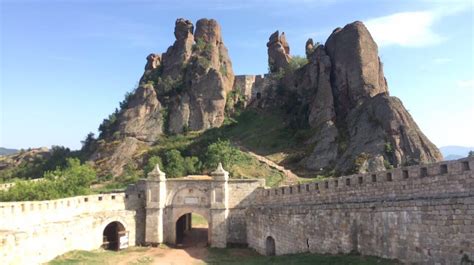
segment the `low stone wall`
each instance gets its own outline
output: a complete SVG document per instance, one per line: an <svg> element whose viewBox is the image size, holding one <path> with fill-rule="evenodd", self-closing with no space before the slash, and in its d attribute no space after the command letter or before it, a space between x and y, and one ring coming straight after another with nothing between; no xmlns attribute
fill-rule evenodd
<svg viewBox="0 0 474 265"><path fill-rule="evenodd" d="M474 165L474 158L448 162L442 162L424 166L415 166L376 173L341 177L336 179L286 187L259 190L259 201L247 210L247 240L249 245L264 255L267 250L266 241L269 236L275 240L276 255L301 252L330 253L347 253L354 251L367 255L374 255L409 262L428 264L459 264L462 258L474 259L474 175L472 169Z"/></svg>
<svg viewBox="0 0 474 265"><path fill-rule="evenodd" d="M15 185L15 182L12 182L8 183L4 183L0 184L0 191L5 191L9 189ZM27 181L29 181L34 182L43 180L43 178L39 178L37 179L32 179Z"/></svg>
<svg viewBox="0 0 474 265"><path fill-rule="evenodd" d="M106 226L112 222L117 221L121 223L129 234L129 245L133 246L136 242L141 240L136 231L142 229L137 219L139 214L140 202L139 198L133 198L134 195L127 195L121 193L99 195L81 196L57 200L22 202L8 202L0 203L0 259L2 264L38 264L49 261L59 255L72 250L91 250L99 248L103 242L103 232Z"/></svg>

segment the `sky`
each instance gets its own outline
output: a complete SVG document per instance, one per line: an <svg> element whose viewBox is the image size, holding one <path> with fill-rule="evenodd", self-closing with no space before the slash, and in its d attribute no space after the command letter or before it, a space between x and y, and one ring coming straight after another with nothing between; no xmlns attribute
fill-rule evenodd
<svg viewBox="0 0 474 265"><path fill-rule="evenodd" d="M61 145L77 150L88 132L97 133L98 125L116 108L126 93L136 87L144 69L146 56L151 53L163 53L174 41L174 23L177 18L187 18L195 23L200 18L215 18L221 26L224 42L228 49L235 74L262 74L268 72L266 43L270 34L277 30L284 31L290 46L292 55L304 55L305 41L311 37L316 42L324 43L332 30L357 20L364 21L377 43L391 95L400 98L421 129L430 140L439 147L449 145L474 146L474 5L472 0L427 1L423 0L332 0L279 0L233 1L211 0L202 1L188 0L163 1L119 0L0 0L0 147L21 148Z"/></svg>

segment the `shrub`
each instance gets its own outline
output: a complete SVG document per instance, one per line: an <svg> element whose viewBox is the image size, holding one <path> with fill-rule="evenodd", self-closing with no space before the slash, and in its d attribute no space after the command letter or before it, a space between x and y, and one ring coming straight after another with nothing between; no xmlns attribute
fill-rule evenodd
<svg viewBox="0 0 474 265"><path fill-rule="evenodd" d="M235 164L241 163L245 161L248 161L248 157L238 149L232 146L228 140L222 140L218 139L217 141L209 145L205 154L205 165L207 169L215 169L220 161L224 167L229 168Z"/></svg>
<svg viewBox="0 0 474 265"><path fill-rule="evenodd" d="M287 67L286 72L294 72L298 69L302 67L308 63L308 62L307 58L299 56L295 56L291 58Z"/></svg>
<svg viewBox="0 0 474 265"><path fill-rule="evenodd" d="M183 158L178 150L173 149L165 153L164 158L165 164L166 162L166 172L169 177L174 177L183 176L185 173L184 162L184 158Z"/></svg>
<svg viewBox="0 0 474 265"><path fill-rule="evenodd" d="M154 169L154 167L158 164L161 170L163 170L163 163L161 159L161 157L157 156L151 156L148 160L148 161L145 167L144 168L144 172L145 176Z"/></svg>
<svg viewBox="0 0 474 265"><path fill-rule="evenodd" d="M96 179L96 173L92 167L86 164L81 164L78 158L68 158L66 162L66 167L62 170L59 166L56 170L47 172L44 175L44 180L35 182L29 181L22 181L16 182L15 186L6 191L0 191L0 201L14 201L37 200L48 200L80 195L85 195L90 193L90 189L89 187L93 180Z"/></svg>
<svg viewBox="0 0 474 265"><path fill-rule="evenodd" d="M99 127L99 138L102 139L108 138L113 135L113 134L116 130L118 126L118 122L119 110L115 109L114 113L110 114L108 118L104 119L102 123Z"/></svg>

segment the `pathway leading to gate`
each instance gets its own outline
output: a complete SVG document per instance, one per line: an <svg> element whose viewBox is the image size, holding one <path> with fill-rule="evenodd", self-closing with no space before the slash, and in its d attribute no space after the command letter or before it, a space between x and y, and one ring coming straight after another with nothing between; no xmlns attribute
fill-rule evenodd
<svg viewBox="0 0 474 265"><path fill-rule="evenodd" d="M259 162L264 163L270 167L271 168L279 171L285 175L285 180L284 178L283 182L284 185L288 185L295 184L299 182L299 177L294 173L290 170L282 166L263 156L257 154L251 151L238 143L234 143L240 150L246 152L250 155L258 160Z"/></svg>

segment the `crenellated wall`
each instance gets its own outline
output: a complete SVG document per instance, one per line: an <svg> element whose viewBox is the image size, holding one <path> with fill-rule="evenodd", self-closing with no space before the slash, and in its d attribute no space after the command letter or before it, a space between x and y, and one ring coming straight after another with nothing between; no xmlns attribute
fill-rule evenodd
<svg viewBox="0 0 474 265"><path fill-rule="evenodd" d="M473 158L460 160L408 167L381 172L340 177L330 180L278 188L259 190L257 202L247 211L247 239L249 246L264 254L268 251L266 239L270 237L274 239L276 255L301 252L332 253L347 253L355 251L363 254L426 264L459 264L462 258L474 259L474 189Z"/></svg>
<svg viewBox="0 0 474 265"><path fill-rule="evenodd" d="M8 183L4 183L0 184L0 191L5 191L9 189L15 185L15 182L10 182ZM27 181L33 182L40 181L44 179L42 178L36 178L38 179L33 179Z"/></svg>
<svg viewBox="0 0 474 265"><path fill-rule="evenodd" d="M257 103L259 99L265 97L268 92L272 87L272 80L270 79L268 74L264 75L239 75L235 76L233 88L234 91L238 91L242 95L243 95L245 100L244 107L248 105L253 105Z"/></svg>
<svg viewBox="0 0 474 265"><path fill-rule="evenodd" d="M355 252L422 264L459 264L463 258L474 260L474 157L460 160L408 167L380 172L347 176L297 185L269 189L264 187L264 181L252 179L240 180L228 179L228 173L220 168L210 176L194 176L177 179L166 179L164 173L157 168L146 179L128 187L126 192L74 197L56 200L31 202L0 202L0 259L3 264L36 264L44 262L70 250L91 250L101 247L105 225L116 221L123 224L130 237L130 245L152 243L175 242L177 218L193 212L200 214L209 221L209 240L212 246L221 247L231 244L247 244L262 254L269 253L267 240L274 239L276 255L301 252L328 253L344 253Z"/></svg>
<svg viewBox="0 0 474 265"><path fill-rule="evenodd" d="M131 238L128 244L132 246L142 241L141 235L138 231L143 230L140 220L142 201L137 194L113 193L109 194L72 197L64 199L44 201L12 202L0 202L0 259L2 264L39 264L50 260L61 254L73 250L91 250L99 248L103 243L103 231L108 224L117 221L123 225Z"/></svg>

